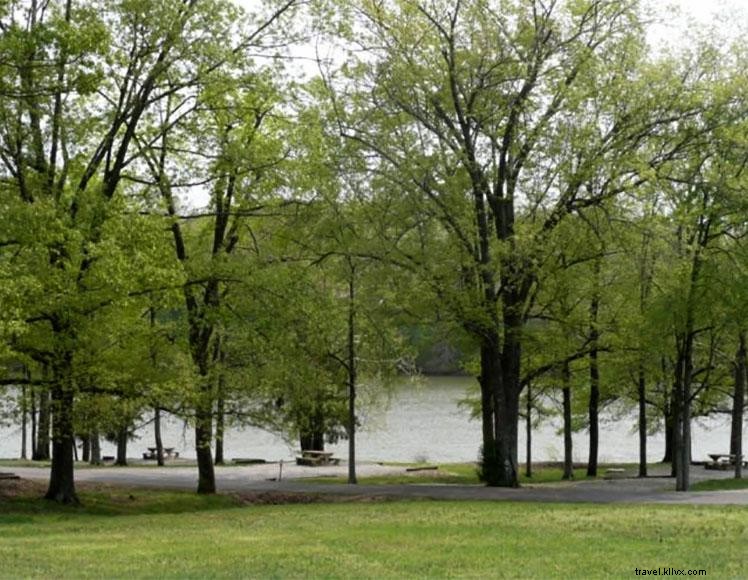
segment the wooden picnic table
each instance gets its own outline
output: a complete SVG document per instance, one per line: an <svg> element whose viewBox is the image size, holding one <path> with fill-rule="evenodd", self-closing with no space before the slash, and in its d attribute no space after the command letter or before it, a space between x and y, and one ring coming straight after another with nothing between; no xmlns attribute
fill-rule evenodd
<svg viewBox="0 0 748 580"><path fill-rule="evenodd" d="M159 448L155 447L148 447L148 453L143 453L143 460L153 460L158 458L157 452ZM176 448L168 448L164 447L163 450L164 458L171 459L175 459L179 457L179 453L174 450Z"/></svg>
<svg viewBox="0 0 748 580"><path fill-rule="evenodd" d="M317 450L301 450L301 455L296 457L297 465L315 466L322 465L339 465L340 459L338 458L334 458L332 452L328 452Z"/></svg>

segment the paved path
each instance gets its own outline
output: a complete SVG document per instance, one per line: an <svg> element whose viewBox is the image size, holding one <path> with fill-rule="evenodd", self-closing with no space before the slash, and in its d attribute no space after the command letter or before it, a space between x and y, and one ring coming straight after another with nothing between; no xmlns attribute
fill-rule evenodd
<svg viewBox="0 0 748 580"><path fill-rule="evenodd" d="M365 485L323 484L304 481L304 477L346 475L346 466L309 468L284 465L282 482L270 480L278 477L279 464L252 466L216 467L217 484L220 491L241 492L271 492L383 497L416 499L514 501L557 502L692 504L715 505L748 505L748 490L678 493L674 491L674 481L661 475L644 479L635 478L564 483L527 485L519 489L490 488L478 485L413 484L407 485ZM93 469L81 469L76 472L77 481L94 482L168 489L195 489L197 484L196 467L139 467L121 468L109 467ZM402 472L402 467L382 466L374 464L361 464L357 470L360 476ZM33 468L13 468L14 472L26 479L47 479L49 469ZM731 477L729 472L707 472L701 467L693 467L692 481L725 477Z"/></svg>

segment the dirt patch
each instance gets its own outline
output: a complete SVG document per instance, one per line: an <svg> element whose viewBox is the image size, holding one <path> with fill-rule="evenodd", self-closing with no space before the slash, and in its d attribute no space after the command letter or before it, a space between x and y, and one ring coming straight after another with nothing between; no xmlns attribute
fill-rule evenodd
<svg viewBox="0 0 748 580"><path fill-rule="evenodd" d="M5 500L20 497L33 497L35 496L42 497L46 490L46 485L42 482L20 479L0 479L0 499Z"/></svg>

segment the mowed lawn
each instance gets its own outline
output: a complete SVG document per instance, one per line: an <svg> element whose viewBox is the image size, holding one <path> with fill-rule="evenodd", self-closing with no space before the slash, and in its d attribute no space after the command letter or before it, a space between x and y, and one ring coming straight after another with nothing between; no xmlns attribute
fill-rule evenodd
<svg viewBox="0 0 748 580"><path fill-rule="evenodd" d="M706 570L708 577L746 578L748 568L748 508L629 505L574 505L490 502L374 501L269 505L227 496L199 497L193 494L98 488L81 493L84 508L59 507L26 497L0 498L0 578L11 577L171 577L188 578L229 577L283 578L290 577L335 578L526 577L543 578L612 577L633 578L635 568L665 568Z"/></svg>

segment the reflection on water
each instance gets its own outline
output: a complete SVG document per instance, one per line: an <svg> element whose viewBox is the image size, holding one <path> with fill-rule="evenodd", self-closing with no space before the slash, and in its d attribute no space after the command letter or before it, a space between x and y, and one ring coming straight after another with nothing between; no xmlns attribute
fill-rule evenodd
<svg viewBox="0 0 748 580"><path fill-rule="evenodd" d="M449 377L426 377L416 384L406 380L395 386L388 401L361 413L362 425L357 440L357 453L360 460L456 462L476 460L480 443L480 425L478 420L471 420L469 411L458 404L475 385L474 379ZM288 443L278 436L256 428L233 428L228 430L225 440L225 457L254 457L272 460L293 458L296 442ZM623 420L603 419L600 435L600 461L605 462L636 462L638 458L638 440L634 415ZM706 453L728 452L729 447L729 418L724 418L694 421L693 452L694 459L706 459ZM559 421L556 417L541 424L533 433L533 461L561 460L563 456L562 438L558 433ZM176 418L169 418L162 427L164 445L177 449L182 457L194 457L194 437L192 429ZM0 457L18 457L20 448L20 428L0 429ZM146 448L153 445L153 430L150 424L138 430L138 438L130 443L129 456L139 457ZM649 461L659 461L664 453L664 435L660 433L648 438ZM574 435L574 461L585 461L588 451L586 431ZM345 458L347 451L347 441L329 447L336 455ZM521 426L519 435L520 462L524 456L525 443L524 430ZM104 442L102 451L104 455L115 455L114 445Z"/></svg>

